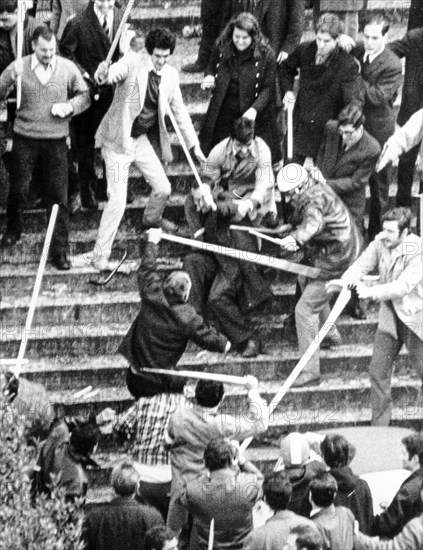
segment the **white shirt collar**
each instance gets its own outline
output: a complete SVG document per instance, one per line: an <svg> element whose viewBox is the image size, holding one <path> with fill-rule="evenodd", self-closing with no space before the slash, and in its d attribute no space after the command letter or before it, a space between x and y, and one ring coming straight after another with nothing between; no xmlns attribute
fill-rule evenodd
<svg viewBox="0 0 423 550"><path fill-rule="evenodd" d="M371 63L384 51L385 47L385 45L383 45L383 47L378 51L376 53L370 54L366 52L365 53L363 59L364 62L369 61L369 63Z"/></svg>
<svg viewBox="0 0 423 550"><path fill-rule="evenodd" d="M31 70L34 70L39 66L46 70L46 71L50 69L53 71L55 69L57 62L57 57L55 54L52 58L48 66L46 67L39 61L35 54L32 54L31 61Z"/></svg>
<svg viewBox="0 0 423 550"><path fill-rule="evenodd" d="M156 73L157 75L161 76L162 74L163 68L159 71L157 71L151 59L151 57L149 54L148 59L148 72L152 71Z"/></svg>
<svg viewBox="0 0 423 550"><path fill-rule="evenodd" d="M104 20L104 16L102 12L98 9L96 5L94 3L94 11L100 23L100 25L102 25ZM113 10L109 10L107 16L107 23L109 28L109 32L112 28L113 22Z"/></svg>

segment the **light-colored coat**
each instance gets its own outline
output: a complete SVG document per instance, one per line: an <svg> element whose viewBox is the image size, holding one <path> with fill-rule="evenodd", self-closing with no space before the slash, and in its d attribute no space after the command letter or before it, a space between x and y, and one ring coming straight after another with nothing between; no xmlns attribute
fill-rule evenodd
<svg viewBox="0 0 423 550"><path fill-rule="evenodd" d="M388 249L384 244L380 234L367 248L354 264L344 273L343 278L353 282L359 281L362 276L371 272L377 267L380 275L380 284L372 288L373 297L382 302L379 315L379 330L390 333L392 332L392 317L389 307L383 303L390 300L399 319L411 329L419 338L423 340L423 267L422 263L423 243L422 239L412 233L408 235L400 246L393 250Z"/></svg>
<svg viewBox="0 0 423 550"><path fill-rule="evenodd" d="M96 136L97 146L106 146L119 154L134 155L135 141L130 135L133 122L142 109L145 101L149 71L148 56L142 53L131 51L109 68L108 83L116 85L113 101L98 129ZM158 111L161 153L163 162L170 162L172 158L171 147L165 123L165 115L169 105L173 113L189 149L198 145L198 139L187 110L183 102L181 91L179 85L179 76L176 70L166 63L161 72L161 80L159 88L159 98Z"/></svg>

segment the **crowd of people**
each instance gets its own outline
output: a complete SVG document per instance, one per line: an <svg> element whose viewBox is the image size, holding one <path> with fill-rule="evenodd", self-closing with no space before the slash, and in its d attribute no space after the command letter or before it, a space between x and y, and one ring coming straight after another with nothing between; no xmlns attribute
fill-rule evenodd
<svg viewBox="0 0 423 550"><path fill-rule="evenodd" d="M332 294L352 285L357 296L350 312L363 317L357 299L372 299L381 303L370 368L372 425L388 426L392 416L391 377L395 358L405 343L411 367L423 381L423 295L422 238L412 233L411 197L414 165L423 133L423 102L418 70L423 39L420 30L411 31L402 39L388 44L389 21L385 15L371 13L363 23L363 42L356 44L344 34L340 17L326 12L317 19L315 40L300 42L304 21L304 1L202 1L203 32L197 61L181 70L205 72L202 88L211 90L211 99L198 136L181 93L178 71L167 62L177 46L175 36L167 29L156 27L143 36L126 26L110 63L105 60L121 23L124 7L113 0L78 2L78 13L69 18L70 2L53 2L52 24L37 25L28 13L24 23L23 52L17 46L17 0L0 0L0 123L2 147L1 173L10 179L2 247L12 251L25 229L24 211L31 191L42 195L48 215L55 203L60 206L50 251L52 263L58 270L69 270L69 216L81 207L95 210L104 191L97 179L98 147L103 160L107 197L93 250L74 260L99 271L115 269L111 249L126 208L129 168L134 163L152 189L142 217L138 282L142 302L140 311L118 349L128 362L127 386L136 403L113 423L114 432L132 440L132 459L116 465L111 476L116 499L101 508L86 512L83 534L85 549L151 548L155 550L225 548L310 550L411 549L423 546L422 494L423 438L417 433L403 439L404 466L412 472L386 511L374 517L370 488L349 469L354 449L341 435L325 437L312 452L306 437L295 432L282 440L280 458L272 474L264 476L241 452L237 443L267 431L270 414L255 377L247 376L248 403L241 417L221 410L223 383L208 380L197 382L194 399L186 398L184 379L153 371L174 368L191 341L207 350L253 358L265 347L248 320L273 295L258 263L243 260L261 254L254 231L273 232L272 255L285 257L298 271L294 318L300 354L304 355L329 317ZM163 233L178 230L163 214L172 189L164 166L172 160L171 140L166 118L171 113L188 148L201 166L202 185L193 188L184 205L190 237L197 241L237 249L242 255L221 256L208 247L184 256L184 270L173 272L163 280L156 267ZM49 418L33 490L48 493L57 479L71 499L87 494L86 468L99 437L97 428ZM322 379L318 348L295 382L296 387L319 385ZM395 130L394 102L402 82L401 56L408 59L399 130ZM253 530L253 509L262 498L275 514L261 527ZM283 110L293 105L292 158L287 157ZM388 206L392 167L401 155L396 208ZM16 402L26 382L8 377L9 397ZM342 343L336 326L332 326L322 347ZM369 288L361 278L377 270L379 281ZM368 227L364 224L367 187L371 195Z"/></svg>

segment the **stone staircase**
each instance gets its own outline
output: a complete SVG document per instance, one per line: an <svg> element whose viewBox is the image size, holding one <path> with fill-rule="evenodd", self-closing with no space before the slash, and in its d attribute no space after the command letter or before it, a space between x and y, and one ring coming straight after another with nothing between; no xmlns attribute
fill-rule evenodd
<svg viewBox="0 0 423 550"><path fill-rule="evenodd" d="M111 406L121 413L133 402L125 386L125 360L114 352L138 311L140 302L135 271L130 275L117 274L107 286L100 289L87 283L94 272L90 267L74 268L68 272L60 272L47 265L31 333L24 335L25 320L46 229L45 212L33 210L26 213L25 234L13 253L2 252L0 259L0 359L16 357L22 336L29 338L26 355L30 362L24 366L22 375L45 385L52 401L61 413L86 414ZM362 322L342 316L338 324L343 340L343 346L321 351L323 380L320 386L291 390L276 410L268 432L255 440L248 451L249 456L264 470L270 468L277 455L277 441L281 435L294 430L323 430L334 427L364 425L370 420L368 368L377 318L377 310L375 304L367 304L368 318ZM272 285L274 299L252 321L265 344L265 352L257 358L246 360L237 355L224 356L212 353L199 357L199 349L192 345L179 363L181 368L239 375L254 374L260 381L260 391L270 401L299 359L294 330L284 327L285 316L293 310L295 279L287 274L269 269L267 276ZM421 428L421 410L415 405L420 383L407 368L407 358L404 350L398 359L393 384L394 407L393 423L399 426ZM138 243L140 223L148 189L134 170L131 182L137 198L128 206L115 243L114 253L118 258L126 248L134 268L138 259ZM183 203L193 179L175 136L172 136L175 161L168 169L173 189L165 216L183 225ZM117 459L129 451L110 436L103 436L96 458L101 466L100 470L90 470L91 484L90 497L94 502L107 498L110 469ZM71 219L71 255L92 250L102 210L95 213L82 211ZM206 109L208 97L199 87L201 75L181 75L181 87L197 129ZM181 266L181 259L186 250L172 243L163 242L161 246L160 270L164 273ZM195 59L198 40L180 40L172 64L178 67ZM244 392L238 387L228 386L224 405L228 411L242 411ZM74 397L75 392L91 385L96 392L86 399ZM173 18L173 26L180 29L187 15L181 10L181 19ZM3 210L0 214L0 232L4 228L5 215ZM396 189L392 185L391 194L393 199ZM413 207L417 211L417 199Z"/></svg>

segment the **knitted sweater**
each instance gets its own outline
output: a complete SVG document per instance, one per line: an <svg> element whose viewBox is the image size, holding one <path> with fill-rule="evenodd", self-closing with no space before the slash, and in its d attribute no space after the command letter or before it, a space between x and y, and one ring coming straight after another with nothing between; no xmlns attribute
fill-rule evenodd
<svg viewBox="0 0 423 550"><path fill-rule="evenodd" d="M88 89L79 71L73 62L58 56L56 58L56 64L51 78L46 84L42 84L31 67L32 55L23 57L22 92L21 107L17 110L14 128L14 132L25 137L35 139L59 139L69 136L69 117L63 119L52 115L51 111L53 104L71 102L74 110L72 116L80 114L90 106L90 101ZM0 100L4 100L15 85L13 64L10 64L0 77Z"/></svg>

